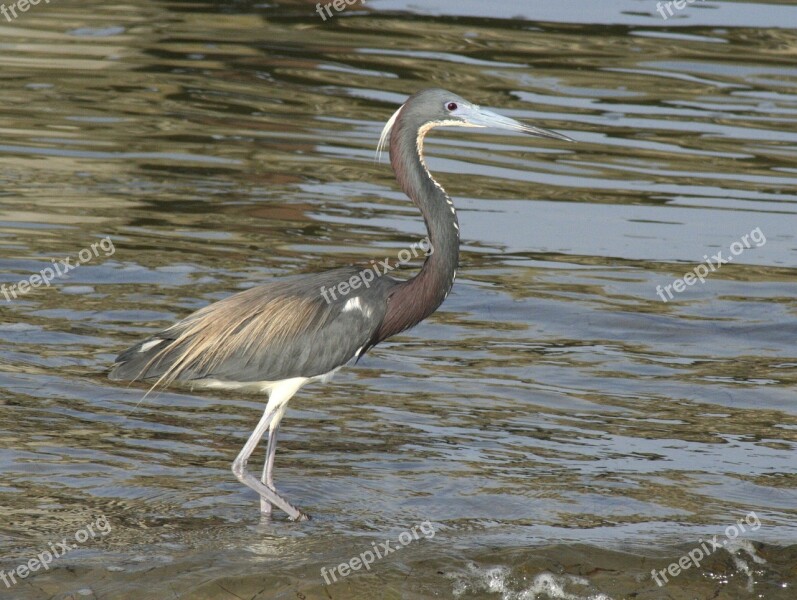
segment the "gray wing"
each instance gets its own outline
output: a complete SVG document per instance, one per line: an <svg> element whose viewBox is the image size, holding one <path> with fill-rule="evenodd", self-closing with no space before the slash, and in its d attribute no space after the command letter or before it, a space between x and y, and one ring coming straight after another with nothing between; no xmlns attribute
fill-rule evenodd
<svg viewBox="0 0 797 600"><path fill-rule="evenodd" d="M397 282L388 277L378 277L367 287L352 290L346 295L323 293L359 275L357 268L343 268L323 273L285 278L241 292L201 309L169 328L126 350L119 355L109 377L115 380L153 380L162 383L210 378L238 382L274 381L295 377L312 377L325 374L361 355L384 318L389 294Z"/></svg>

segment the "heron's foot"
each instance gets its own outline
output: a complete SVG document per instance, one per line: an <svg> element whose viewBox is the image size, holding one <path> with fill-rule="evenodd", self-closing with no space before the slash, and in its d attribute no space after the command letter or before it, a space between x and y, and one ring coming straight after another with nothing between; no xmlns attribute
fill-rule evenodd
<svg viewBox="0 0 797 600"><path fill-rule="evenodd" d="M270 518L272 516L273 506L269 500L261 496L260 501L260 511L262 516ZM311 518L309 514L299 511L299 517L290 519L298 522L310 520ZM268 488L277 495L276 489L270 484Z"/></svg>
<svg viewBox="0 0 797 600"><path fill-rule="evenodd" d="M266 499L261 496L260 501L260 508L261 516L267 518L271 518L273 510L273 506L270 501ZM290 520L297 522L307 521L311 519L310 515L302 511L297 509L299 514L296 518L288 516Z"/></svg>
<svg viewBox="0 0 797 600"><path fill-rule="evenodd" d="M298 509L285 499L274 489L268 487L246 470L246 464L240 464L237 460L233 463L233 471L237 479L242 483L259 494L261 501L261 512L265 512L263 509L266 502L269 506L267 514L271 514L271 508L274 506L284 511L288 516L290 520L299 522L309 520L309 516Z"/></svg>
<svg viewBox="0 0 797 600"><path fill-rule="evenodd" d="M300 511L299 517L295 519L291 519L297 522L300 522L307 521L311 520L311 516L307 513Z"/></svg>

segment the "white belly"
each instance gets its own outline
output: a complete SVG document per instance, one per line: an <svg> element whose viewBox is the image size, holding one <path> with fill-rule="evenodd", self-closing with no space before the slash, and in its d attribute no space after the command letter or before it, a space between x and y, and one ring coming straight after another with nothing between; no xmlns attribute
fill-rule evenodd
<svg viewBox="0 0 797 600"><path fill-rule="evenodd" d="M192 389L196 387L210 389L217 389L241 391L249 393L266 393L270 395L274 390L283 386L294 387L298 390L305 385L319 381L325 383L330 380L341 367L338 367L327 373L309 378L302 377L273 381L253 381L245 382L208 378L191 381L189 384Z"/></svg>

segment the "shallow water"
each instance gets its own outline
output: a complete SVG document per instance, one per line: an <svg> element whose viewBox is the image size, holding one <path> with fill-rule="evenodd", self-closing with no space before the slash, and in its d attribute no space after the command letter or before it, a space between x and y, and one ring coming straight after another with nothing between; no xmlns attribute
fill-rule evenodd
<svg viewBox="0 0 797 600"><path fill-rule="evenodd" d="M49 285L0 303L0 568L5 574L64 541L77 547L0 593L2 598L335 598L789 599L797 582L797 319L797 66L797 9L788 2L700 2L663 21L652 0L513 2L370 0L322 21L313 2L139 2L119 5L61 0L35 6L10 24L0 17L0 282L8 286L96 244L86 263ZM473 130L436 132L427 144L428 164L458 205L464 248L457 284L443 307L422 325L378 347L328 385L307 387L293 400L282 428L275 475L280 490L315 517L307 524L260 521L255 494L237 483L228 468L264 408L260 397L173 389L141 399L146 387L113 385L105 375L117 352L199 307L269 278L392 257L423 235L422 222L373 151L383 123L409 93L430 86L446 87L508 115L569 134L577 145ZM656 292L735 243L733 260L664 302ZM339 565L388 541L397 550L341 578ZM652 575L700 549L705 556L659 587Z"/></svg>

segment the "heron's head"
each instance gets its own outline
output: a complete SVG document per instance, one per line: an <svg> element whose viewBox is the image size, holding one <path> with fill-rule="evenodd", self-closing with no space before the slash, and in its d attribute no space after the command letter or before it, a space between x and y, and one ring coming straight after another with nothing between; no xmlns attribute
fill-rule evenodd
<svg viewBox="0 0 797 600"><path fill-rule="evenodd" d="M483 108L468 101L455 93L440 89L428 89L415 93L396 111L384 127L377 150L378 155L384 149L394 126L400 116L404 124L415 129L423 134L431 128L439 126L486 128L500 129L524 133L534 136L555 139L563 141L573 141L572 139L559 133L524 123Z"/></svg>

